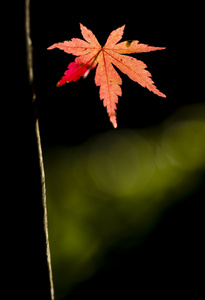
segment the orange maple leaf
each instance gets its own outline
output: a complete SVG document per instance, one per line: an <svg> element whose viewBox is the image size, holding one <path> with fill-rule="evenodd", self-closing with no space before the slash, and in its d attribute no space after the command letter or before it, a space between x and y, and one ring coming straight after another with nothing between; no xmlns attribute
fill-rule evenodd
<svg viewBox="0 0 205 300"><path fill-rule="evenodd" d="M95 82L97 86L100 86L100 98L107 110L110 120L115 128L117 127L116 114L116 103L118 103L118 96L122 96L122 91L120 86L122 82L121 78L113 66L114 65L124 73L128 75L132 80L137 82L159 96L166 97L166 95L160 92L156 87L151 78L151 74L146 69L147 66L141 61L129 56L123 54L146 52L165 49L165 47L155 47L144 44L140 44L138 40L128 41L118 43L121 39L123 34L125 25L111 32L103 48L102 46L101 46L95 36L91 31L81 24L80 25L81 31L83 36L86 41L77 38L73 38L72 40L61 43L55 43L47 49L50 49L58 48L65 51L65 52L76 56L75 61L68 65L68 69L64 74L64 75L57 85L58 86L65 84L66 82L75 81L82 76L85 78L89 74L90 70L97 66L95 78Z"/></svg>

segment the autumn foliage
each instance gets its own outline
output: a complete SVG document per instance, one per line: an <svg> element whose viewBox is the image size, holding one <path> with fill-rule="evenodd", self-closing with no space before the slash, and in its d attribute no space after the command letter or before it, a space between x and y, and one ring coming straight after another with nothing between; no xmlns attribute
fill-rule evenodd
<svg viewBox="0 0 205 300"><path fill-rule="evenodd" d="M121 39L123 34L125 25L111 32L104 46L101 46L95 36L91 31L81 24L80 25L82 34L85 40L74 38L72 40L54 44L48 48L50 50L56 48L63 50L67 53L72 54L76 56L75 61L70 63L61 80L57 83L57 87L69 82L78 80L82 75L85 79L90 71L97 66L96 70L95 79L96 85L100 87L100 98L107 110L110 120L115 128L117 127L116 114L116 103L118 103L118 96L122 96L122 91L120 85L123 83L121 78L113 66L114 65L124 73L128 75L130 79L137 82L159 96L166 97L163 93L158 90L152 81L150 72L147 71L145 63L130 56L124 55L127 54L145 52L166 49L163 47L155 47L144 44L140 44L138 40L128 41L118 43Z"/></svg>

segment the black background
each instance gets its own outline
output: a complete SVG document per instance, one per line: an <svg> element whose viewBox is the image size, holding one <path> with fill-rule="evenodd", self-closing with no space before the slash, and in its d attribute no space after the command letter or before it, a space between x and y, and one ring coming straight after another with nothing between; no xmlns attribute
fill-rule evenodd
<svg viewBox="0 0 205 300"><path fill-rule="evenodd" d="M167 95L166 99L157 96L137 84L121 73L123 82L122 88L123 94L119 99L117 114L118 126L122 128L141 128L158 124L183 104L204 100L191 96L191 75L183 69L187 64L187 59L184 55L184 48L193 33L189 31L193 14L184 7L180 9L176 3L170 2L117 2L113 2L40 1L31 1L31 31L34 53L34 80L42 142L43 147L53 145L75 145L80 144L93 135L112 129L106 110L99 99L99 88L94 85L94 70L89 74L88 78L57 88L56 84L74 57L59 50L46 51L47 47L55 43L76 37L81 38L79 22L92 30L103 46L111 31L126 24L123 40L135 39L153 46L166 46L167 50L135 55L146 63L158 89ZM27 81L24 27L24 3L17 3L13 6L7 26L12 26L12 30L8 35L8 41L4 43L9 58L6 76L6 89L9 106L5 124L7 128L13 123L12 131L8 133L11 152L8 178L10 184L6 194L9 199L9 217L6 224L8 241L4 243L8 258L8 276L5 276L8 287L5 291L8 300L14 294L22 299L49 299L45 288L46 267L44 263L42 228L42 213L41 204L35 201L39 198L38 189L39 183L34 179L38 172L35 141L33 108ZM109 254L106 263L95 277L79 286L66 299L79 299L83 296L92 299L103 297L107 299L123 296L127 299L133 298L146 299L151 296L158 296L165 300L170 296L195 294L201 287L200 279L202 228L202 202L204 198L204 189L202 184L193 196L185 202L169 210L149 240L139 248L119 253L115 251ZM153 270L159 271L157 277ZM12 220L10 229L8 220ZM190 221L189 214L194 216Z"/></svg>

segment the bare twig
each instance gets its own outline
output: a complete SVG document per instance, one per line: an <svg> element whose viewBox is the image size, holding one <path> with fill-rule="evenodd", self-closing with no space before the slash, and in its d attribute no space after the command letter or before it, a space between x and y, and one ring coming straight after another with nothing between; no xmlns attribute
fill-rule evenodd
<svg viewBox="0 0 205 300"><path fill-rule="evenodd" d="M46 246L47 263L48 267L50 286L50 290L51 300L54 300L54 291L52 273L51 263L51 259L49 243L48 229L47 214L46 193L45 180L45 175L43 159L41 143L39 126L39 122L37 117L36 115L35 125L35 129L39 161L40 174L41 180L42 202L44 213L44 227ZM30 32L30 0L25 0L25 31L26 37L27 59L27 64L29 84L30 84L32 91L32 99L33 103L35 103L36 97L34 89L33 80L33 55L32 42Z"/></svg>

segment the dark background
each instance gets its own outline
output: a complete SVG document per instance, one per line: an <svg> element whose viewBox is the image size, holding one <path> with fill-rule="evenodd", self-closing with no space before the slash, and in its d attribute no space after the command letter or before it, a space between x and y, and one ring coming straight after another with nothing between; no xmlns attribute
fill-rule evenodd
<svg viewBox="0 0 205 300"><path fill-rule="evenodd" d="M94 69L87 78L56 89L56 84L74 57L59 50L48 51L45 49L54 43L77 37L81 38L79 22L92 30L103 46L111 31L126 24L123 40L135 39L153 46L166 46L167 50L135 55L146 63L158 89L167 95L166 99L158 97L121 74L123 82L122 88L123 94L119 99L117 114L118 126L122 128L142 128L157 125L182 105L203 100L191 96L187 89L191 81L187 74L181 74L186 62L183 51L190 25L190 20L185 11L179 11L179 7L172 2L132 3L93 2L49 1L31 1L31 31L34 53L34 81L37 98L37 107L40 123L40 128L43 147L58 145L79 145L94 134L113 129L105 110L99 98L99 88L94 85ZM140 247L119 253L115 250L109 254L104 265L96 276L74 289L67 299L79 299L83 296L93 299L101 297L118 297L146 299L152 295L167 299L169 295L188 295L199 291L201 286L199 272L201 263L202 203L204 196L204 188L202 183L196 192L186 201L169 210L149 239ZM12 239L6 249L14 249L9 256L9 275L7 281L11 286L7 290L8 298L13 292L22 299L47 299L44 291L46 271L41 236L41 204L36 203L38 196L35 179L38 174L35 140L33 125L33 107L30 100L30 91L28 87L25 58L24 25L24 6L19 4L13 7L13 29L7 45L10 57L9 72L9 86L7 90L9 103L14 103L14 109L9 109L8 126L13 115L15 122L11 140L12 146L12 153L10 173L15 183L11 198L14 224L9 232ZM153 270L158 270L159 276L155 277ZM14 281L17 287L13 291ZM190 212L194 217L190 220Z"/></svg>

